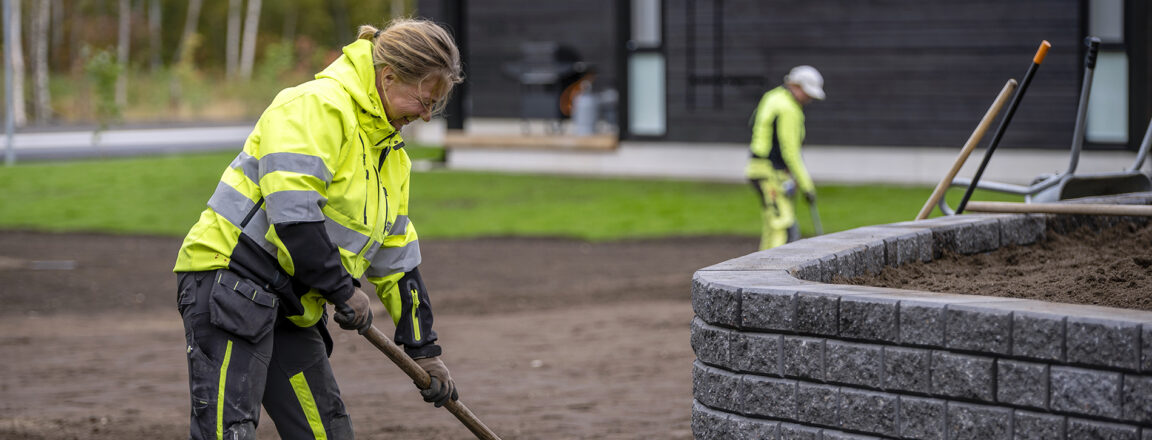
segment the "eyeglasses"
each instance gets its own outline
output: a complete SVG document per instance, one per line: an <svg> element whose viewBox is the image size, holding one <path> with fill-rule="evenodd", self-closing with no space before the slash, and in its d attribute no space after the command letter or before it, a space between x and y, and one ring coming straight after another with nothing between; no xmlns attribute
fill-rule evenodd
<svg viewBox="0 0 1152 440"><path fill-rule="evenodd" d="M420 104L422 108L422 114L426 113L430 115L433 113L433 109L437 103L437 100L425 99L421 99L418 95L414 94L410 94L410 98L414 100Z"/></svg>

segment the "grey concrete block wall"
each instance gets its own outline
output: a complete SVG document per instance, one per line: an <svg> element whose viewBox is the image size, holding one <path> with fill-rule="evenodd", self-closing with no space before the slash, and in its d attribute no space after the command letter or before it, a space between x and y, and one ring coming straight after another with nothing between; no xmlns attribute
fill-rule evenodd
<svg viewBox="0 0 1152 440"><path fill-rule="evenodd" d="M692 301L696 316L691 325L691 343L698 357L693 369L693 431L697 439L967 439L1117 439L1152 440L1152 312L1024 300L858 286L826 284L833 278L876 272L879 268L930 260L946 251L968 253L991 251L1001 246L1034 244L1052 232L1071 229L1070 221L1105 225L1144 220L1032 215L968 215L862 228L805 240L701 269L693 276ZM1129 203L1152 204L1152 194L1126 199Z"/></svg>

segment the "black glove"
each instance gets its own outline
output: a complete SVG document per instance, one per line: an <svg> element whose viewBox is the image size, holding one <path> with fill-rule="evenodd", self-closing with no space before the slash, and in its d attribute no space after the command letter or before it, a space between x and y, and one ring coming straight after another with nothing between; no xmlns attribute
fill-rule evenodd
<svg viewBox="0 0 1152 440"><path fill-rule="evenodd" d="M808 204L812 204L815 203L816 199L816 193L814 192L806 192L805 191L804 196Z"/></svg>
<svg viewBox="0 0 1152 440"><path fill-rule="evenodd" d="M431 378L431 382L429 388L419 391L426 402L432 402L438 408L446 404L449 398L454 401L458 400L458 392L446 366L438 357L414 359L419 366L427 372Z"/></svg>
<svg viewBox="0 0 1152 440"><path fill-rule="evenodd" d="M336 305L336 313L334 318L341 328L347 330L356 330L359 334L363 334L372 324L372 315L370 307L370 301L366 293L357 288L349 299L343 303Z"/></svg>

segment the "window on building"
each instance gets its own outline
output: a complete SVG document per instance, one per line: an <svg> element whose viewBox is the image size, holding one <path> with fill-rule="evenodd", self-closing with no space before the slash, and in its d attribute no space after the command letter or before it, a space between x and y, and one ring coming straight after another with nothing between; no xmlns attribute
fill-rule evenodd
<svg viewBox="0 0 1152 440"><path fill-rule="evenodd" d="M628 43L628 132L633 135L646 136L663 136L666 132L666 93L665 78L666 74L662 27L662 0L632 0L630 12L631 16L631 34Z"/></svg>
<svg viewBox="0 0 1152 440"><path fill-rule="evenodd" d="M1097 63L1093 74L1090 98L1088 102L1085 139L1089 142L1113 144L1128 143L1129 86L1128 75L1128 59L1124 35L1124 0L1088 0L1088 35L1101 38L1101 47Z"/></svg>

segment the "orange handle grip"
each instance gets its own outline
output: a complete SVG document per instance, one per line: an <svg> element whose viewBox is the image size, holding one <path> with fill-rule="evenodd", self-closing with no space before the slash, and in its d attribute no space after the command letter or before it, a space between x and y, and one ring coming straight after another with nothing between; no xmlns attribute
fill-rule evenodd
<svg viewBox="0 0 1152 440"><path fill-rule="evenodd" d="M1034 64L1041 64L1045 57L1051 45L1047 40L1043 40L1035 55L1033 60Z"/></svg>

